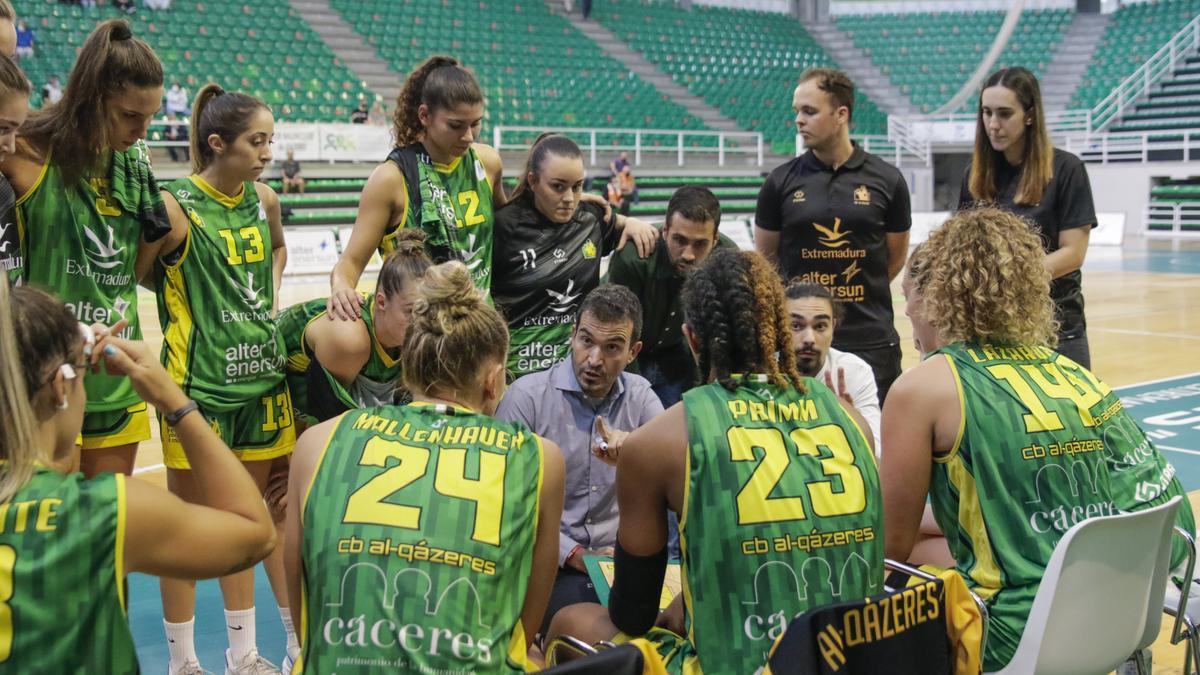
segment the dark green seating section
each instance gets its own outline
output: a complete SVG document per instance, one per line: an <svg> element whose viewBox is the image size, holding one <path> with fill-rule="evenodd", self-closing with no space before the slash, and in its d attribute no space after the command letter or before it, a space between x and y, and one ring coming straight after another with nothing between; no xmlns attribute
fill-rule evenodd
<svg viewBox="0 0 1200 675"><path fill-rule="evenodd" d="M485 134L492 125L704 130L705 124L605 53L563 17L552 14L543 0L394 0L368 3L362 0L333 0L332 5L362 35L401 78L432 54L452 54L476 72L487 98ZM633 145L632 135L612 135L606 142ZM650 144L670 147L675 141L664 138Z"/></svg>
<svg viewBox="0 0 1200 675"><path fill-rule="evenodd" d="M1139 2L1122 5L1111 17L1105 33L1072 103L1073 107L1093 107L1107 97L1120 82L1130 75L1200 12L1200 0L1156 0L1151 2ZM1194 91L1200 94L1200 85Z"/></svg>
<svg viewBox="0 0 1200 675"><path fill-rule="evenodd" d="M1004 20L1002 12L952 12L932 13L916 12L900 14L845 15L836 18L837 25L851 37L855 43L922 112L931 112L947 101L970 76L988 50ZM1001 55L996 67L1023 66L1041 77L1051 60L1055 49L1070 23L1073 14L1066 10L1032 10L1023 12L1018 24ZM971 99L963 108L973 110L977 103Z"/></svg>
<svg viewBox="0 0 1200 675"><path fill-rule="evenodd" d="M760 131L776 153L792 153L796 144L790 97L800 73L807 67L836 65L796 19L781 14L696 5L687 11L663 0L605 0L596 2L593 17L662 70L745 129ZM853 132L857 134L886 133L886 116L861 92L856 102Z"/></svg>
<svg viewBox="0 0 1200 675"><path fill-rule="evenodd" d="M1200 129L1200 55L1193 54L1178 65L1172 75L1161 82L1144 100L1137 103L1132 112L1126 113L1110 129L1115 132L1135 132L1194 131Z"/></svg>
<svg viewBox="0 0 1200 675"><path fill-rule="evenodd" d="M131 17L111 7L86 8L50 0L14 0L17 14L36 31L35 55L20 62L35 86L34 105L40 104L40 89L51 74L58 74L65 85L79 48L98 22L115 17L129 18L136 35L149 43L162 59L167 83L179 81L194 95L201 86L210 81L258 96L271 105L278 119L288 121L345 121L359 98L371 92L340 62L310 26L289 7L287 0L175 0L169 10L151 11L141 8Z"/></svg>
<svg viewBox="0 0 1200 675"><path fill-rule="evenodd" d="M676 190L687 183L708 186L720 200L724 213L729 215L750 214L754 211L763 176L705 176L693 177L671 176L642 176L637 179L641 201L631 207L631 215L660 220L665 216L667 203ZM280 194L281 204L292 213L285 220L285 224L291 226L342 225L354 223L360 194L367 179L346 179L308 178L305 195L291 194L283 195L281 181L271 180L267 183ZM604 195L605 180L601 177L594 181L591 190L594 194ZM505 178L505 185L510 192L515 186L516 178Z"/></svg>
<svg viewBox="0 0 1200 675"><path fill-rule="evenodd" d="M1175 213L1179 212L1180 228L1185 231L1200 232L1200 177L1183 179L1167 179L1151 188L1151 196L1148 211L1147 229L1151 231L1169 231L1173 229Z"/></svg>

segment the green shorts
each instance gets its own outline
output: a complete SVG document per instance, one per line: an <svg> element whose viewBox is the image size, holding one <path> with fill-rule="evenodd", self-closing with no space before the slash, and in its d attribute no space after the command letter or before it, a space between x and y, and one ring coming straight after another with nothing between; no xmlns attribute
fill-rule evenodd
<svg viewBox="0 0 1200 675"><path fill-rule="evenodd" d="M85 450L110 448L145 441L151 439L149 415L147 404L140 401L126 408L85 413L81 433L81 446Z"/></svg>
<svg viewBox="0 0 1200 675"><path fill-rule="evenodd" d="M286 381L282 381L275 387L257 398L246 401L244 405L225 411L208 411L201 405L200 411L214 430L242 462L270 460L292 453L296 439L295 421L291 399ZM185 453L172 428L164 423L159 415L165 466L172 469L189 469Z"/></svg>

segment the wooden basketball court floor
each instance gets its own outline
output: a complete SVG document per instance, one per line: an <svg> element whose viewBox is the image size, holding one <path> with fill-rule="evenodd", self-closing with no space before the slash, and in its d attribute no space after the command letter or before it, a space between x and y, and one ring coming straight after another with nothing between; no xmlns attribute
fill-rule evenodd
<svg viewBox="0 0 1200 675"><path fill-rule="evenodd" d="M1151 241L1128 238L1123 248L1091 249L1084 270L1084 292L1094 371L1115 389L1195 374L1183 381L1200 381L1200 242ZM164 672L168 663L157 580L141 575L131 575L129 617L144 671ZM204 667L220 673L226 642L219 589L213 580L198 585L196 643ZM1178 471L1200 514L1200 418L1175 417L1168 421L1187 420L1186 434L1158 441ZM261 566L256 575L258 642L262 654L277 664L282 660L284 647L282 627ZM166 481L156 424L153 439L139 448L137 478L163 485ZM296 278L283 281L281 307L328 295L326 278ZM1164 630L1154 648L1155 673L1182 673L1183 647L1168 644L1168 619L1164 619ZM893 287L897 328L902 338L905 368L912 366L917 360L898 282ZM143 290L139 305L145 339L156 351L162 343L153 296ZM1179 408L1200 411L1200 400L1193 399ZM363 282L361 290L373 290L373 279Z"/></svg>

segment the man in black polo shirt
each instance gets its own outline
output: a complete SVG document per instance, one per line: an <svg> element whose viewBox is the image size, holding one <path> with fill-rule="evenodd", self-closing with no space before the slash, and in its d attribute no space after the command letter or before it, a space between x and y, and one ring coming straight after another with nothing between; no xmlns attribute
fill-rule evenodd
<svg viewBox="0 0 1200 675"><path fill-rule="evenodd" d="M837 333L833 347L858 355L873 368L881 403L900 370L901 353L893 315L890 281L902 270L906 259L911 221L909 189L899 170L850 141L849 134L855 86L843 72L815 67L804 72L793 96L796 126L809 151L772 171L759 193L756 212L755 239L757 250L778 266L785 281L797 278L824 286L846 307L845 319Z"/></svg>
<svg viewBox="0 0 1200 675"><path fill-rule="evenodd" d="M625 371L640 374L648 380L666 408L680 401L683 392L700 383L699 376L694 358L683 337L682 328L684 317L681 302L681 292L686 274L697 267L717 247L736 248L736 243L718 232L722 213L719 201L707 187L688 185L677 189L668 203L666 220L661 231L662 241L651 256L640 258L632 246L613 253L608 272L608 282L628 287L640 298L643 310L642 350Z"/></svg>

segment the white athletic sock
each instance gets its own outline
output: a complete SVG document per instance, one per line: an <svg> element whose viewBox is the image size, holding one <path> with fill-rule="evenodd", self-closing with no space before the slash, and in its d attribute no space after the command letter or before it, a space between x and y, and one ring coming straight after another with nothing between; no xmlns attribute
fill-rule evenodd
<svg viewBox="0 0 1200 675"><path fill-rule="evenodd" d="M230 651L230 658L233 664L238 664L249 654L256 650L256 634L255 609L252 607L248 609L235 611L224 610Z"/></svg>
<svg viewBox="0 0 1200 675"><path fill-rule="evenodd" d="M173 673L181 669L188 660L198 660L194 643L194 617L186 622L174 623L169 622L164 619L163 623L168 641L169 655L169 672Z"/></svg>
<svg viewBox="0 0 1200 675"><path fill-rule="evenodd" d="M290 615L290 607L278 607L283 626L285 628L287 643L287 654L293 658L295 658L299 651L299 644L292 619Z"/></svg>

